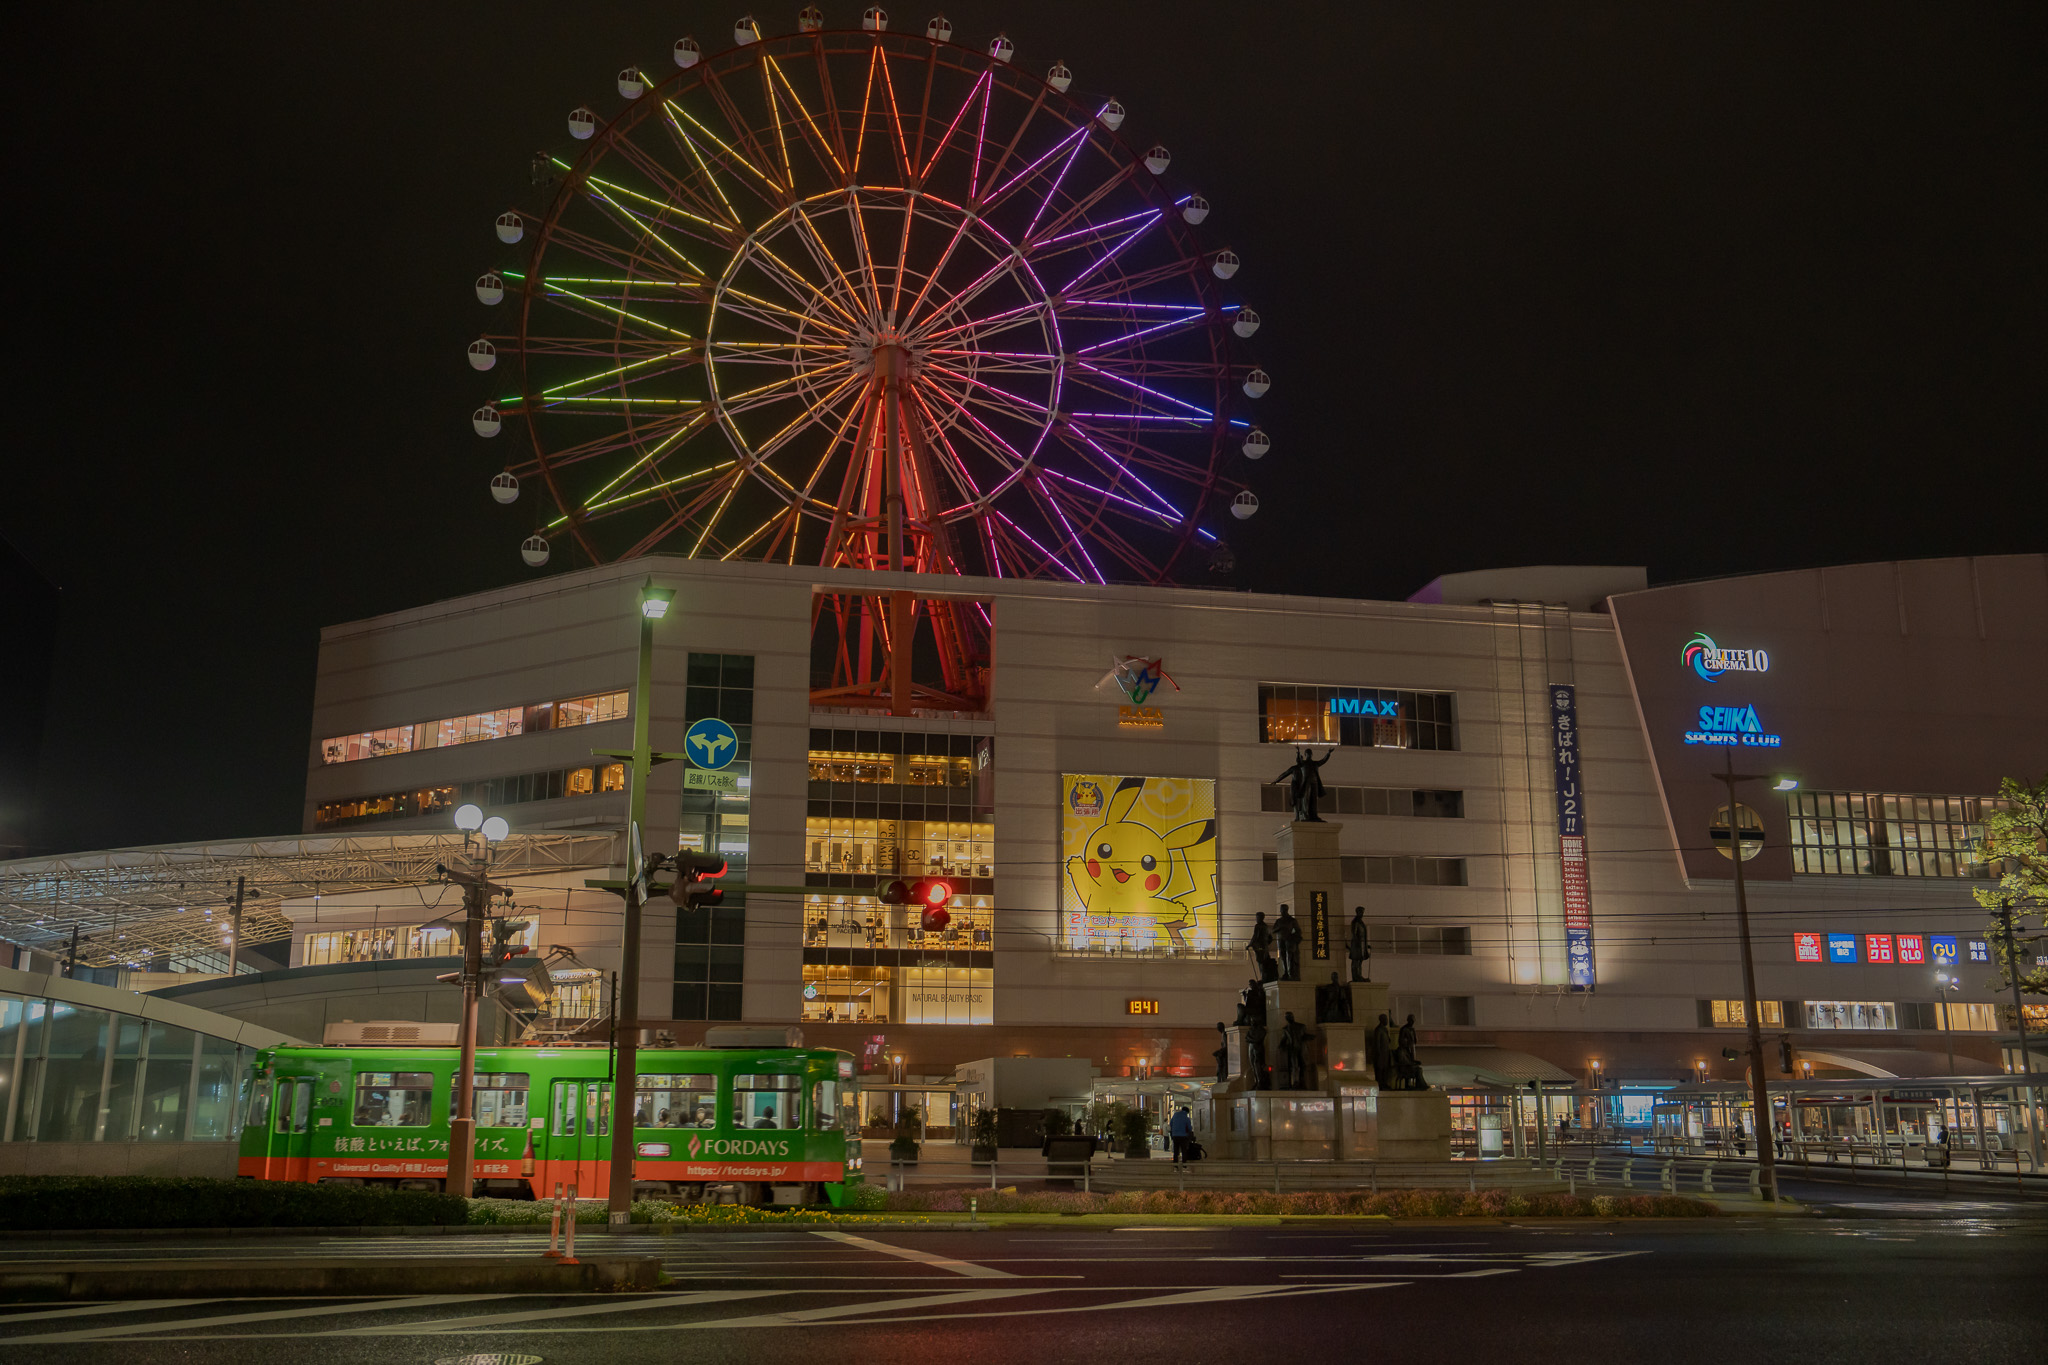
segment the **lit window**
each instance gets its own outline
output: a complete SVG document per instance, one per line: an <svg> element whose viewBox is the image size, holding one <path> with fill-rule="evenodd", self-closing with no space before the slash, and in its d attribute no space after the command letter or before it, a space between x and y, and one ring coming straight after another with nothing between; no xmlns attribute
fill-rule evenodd
<svg viewBox="0 0 2048 1365"><path fill-rule="evenodd" d="M638 1128L685 1128L708 1129L716 1126L716 1081L712 1075L669 1074L642 1074L638 1076L634 1126Z"/></svg>
<svg viewBox="0 0 2048 1365"><path fill-rule="evenodd" d="M623 791L626 785L625 774L625 766L622 762L604 766L602 770L600 782L600 789L605 792Z"/></svg>
<svg viewBox="0 0 2048 1365"><path fill-rule="evenodd" d="M527 1126L529 1073L477 1073L474 1077L473 1104L472 1111L477 1128L523 1128Z"/></svg>
<svg viewBox="0 0 2048 1365"><path fill-rule="evenodd" d="M1717 1027L1747 1027L1745 1001L1738 1000L1715 1000L1710 1002L1710 1012L1713 1025ZM1782 1003L1776 1000L1759 1000L1759 1009L1761 1024L1767 1027L1783 1027Z"/></svg>
<svg viewBox="0 0 2048 1365"><path fill-rule="evenodd" d="M594 788L594 779L593 770L589 768L571 769L565 783L565 790L568 795L581 795L593 793Z"/></svg>
<svg viewBox="0 0 2048 1365"><path fill-rule="evenodd" d="M433 1078L431 1073L402 1073L358 1072L353 1123L357 1127L425 1127L432 1121Z"/></svg>

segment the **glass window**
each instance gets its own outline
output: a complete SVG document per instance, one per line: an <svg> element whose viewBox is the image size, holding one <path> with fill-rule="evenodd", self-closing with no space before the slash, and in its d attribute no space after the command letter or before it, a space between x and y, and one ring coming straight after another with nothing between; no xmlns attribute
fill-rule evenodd
<svg viewBox="0 0 2048 1365"><path fill-rule="evenodd" d="M1272 744L1323 743L1350 746L1448 750L1456 748L1451 694L1404 691L1375 688L1266 683L1259 685L1259 721L1261 742Z"/></svg>
<svg viewBox="0 0 2048 1365"><path fill-rule="evenodd" d="M815 1127L822 1131L853 1130L859 1128L857 1093L853 1085L835 1080L821 1080L813 1086L812 1109Z"/></svg>
<svg viewBox="0 0 2048 1365"><path fill-rule="evenodd" d="M685 1074L652 1074L639 1076L635 1115L635 1127L684 1128L707 1129L716 1126L716 1082L714 1076Z"/></svg>
<svg viewBox="0 0 2048 1365"><path fill-rule="evenodd" d="M247 1124L250 1128L262 1129L267 1127L271 1108L271 1086L266 1082L260 1082L256 1087Z"/></svg>
<svg viewBox="0 0 2048 1365"><path fill-rule="evenodd" d="M357 1072L353 1125L359 1127L401 1127L426 1126L432 1121L433 1075L425 1072Z"/></svg>
<svg viewBox="0 0 2048 1365"><path fill-rule="evenodd" d="M736 1127L752 1129L794 1129L802 1126L801 1105L802 1080L797 1075L738 1075L734 1079L734 1122Z"/></svg>
<svg viewBox="0 0 2048 1365"><path fill-rule="evenodd" d="M478 1128L524 1128L527 1124L529 1073L475 1073L472 1110Z"/></svg>
<svg viewBox="0 0 2048 1365"><path fill-rule="evenodd" d="M100 1110L103 1062L109 1019L106 1011L84 1009L65 1003L53 1003L44 1032L46 1050L42 1086L43 1093L34 1137L45 1142L91 1142Z"/></svg>
<svg viewBox="0 0 2048 1365"><path fill-rule="evenodd" d="M234 1105L245 1055L243 1050L230 1040L202 1034L199 1039L198 1069L193 1094L193 1107L187 1137L189 1141L222 1140L231 1136ZM109 1137L114 1135L110 1124Z"/></svg>
<svg viewBox="0 0 2048 1365"><path fill-rule="evenodd" d="M589 724L627 718L630 693L624 690L558 701L554 704L552 724L556 728Z"/></svg>

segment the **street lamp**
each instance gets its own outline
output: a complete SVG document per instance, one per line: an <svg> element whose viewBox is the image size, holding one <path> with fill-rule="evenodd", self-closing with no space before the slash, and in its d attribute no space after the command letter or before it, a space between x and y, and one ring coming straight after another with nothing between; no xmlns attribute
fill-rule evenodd
<svg viewBox="0 0 2048 1365"><path fill-rule="evenodd" d="M642 906L651 861L644 858L643 843L649 775L655 763L678 755L656 755L651 747L650 730L653 677L653 626L668 615L676 590L656 586L650 576L643 585L636 604L640 618L636 684L632 707L632 751L594 751L602 756L627 758L629 766L628 865L626 871L619 980L613 1008L614 1112L611 1139L608 1215L610 1223L623 1225L630 1221L635 1149L633 1124L636 1108Z"/></svg>
<svg viewBox="0 0 2048 1365"><path fill-rule="evenodd" d="M1935 973L1936 989L1946 997L1938 1007L1941 1012L1943 1032L1947 1043L1948 1073L1951 1077L1957 1074L1954 1060L1952 1006L1949 1001L1962 987L1958 977L1944 970Z"/></svg>
<svg viewBox="0 0 2048 1365"><path fill-rule="evenodd" d="M479 1000L482 992L482 939L486 924L485 912L490 896L506 890L489 882L488 873L491 846L509 835L509 824L501 817L484 818L479 807L465 804L455 813L455 825L464 832L465 852L469 850L472 830L481 836L484 851L470 870L438 869L443 876L464 888L463 966L460 976L463 999L459 1038L460 1056L455 1083L455 1113L452 1119L446 1184L449 1192L465 1199L472 1194L474 1182L474 1128L473 1098Z"/></svg>
<svg viewBox="0 0 2048 1365"><path fill-rule="evenodd" d="M1735 796L1738 782L1769 781L1773 790L1787 792L1798 789L1798 780L1789 776L1739 775L1733 771L1732 750L1725 755L1724 773L1715 776L1727 788L1728 842L1722 852L1731 859L1741 953L1752 1100L1758 1139L1759 1188L1765 1200L1776 1203L1775 1145L1770 1139L1774 1118L1769 1098L1743 869L1745 851L1742 847L1741 808Z"/></svg>

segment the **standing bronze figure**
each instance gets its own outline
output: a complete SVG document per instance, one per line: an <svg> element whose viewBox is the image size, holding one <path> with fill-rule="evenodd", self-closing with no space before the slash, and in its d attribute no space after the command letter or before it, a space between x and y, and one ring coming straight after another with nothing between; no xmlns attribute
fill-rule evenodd
<svg viewBox="0 0 2048 1365"><path fill-rule="evenodd" d="M1347 947L1350 966L1350 980L1354 982L1370 981L1370 964L1371 953L1368 927L1363 920L1364 908L1360 906L1355 908L1354 917L1349 926Z"/></svg>
<svg viewBox="0 0 2048 1365"><path fill-rule="evenodd" d="M1303 936L1299 920L1291 915L1290 907L1284 904L1279 907L1279 917L1272 934L1278 951L1278 979L1285 981L1300 981L1300 947Z"/></svg>
<svg viewBox="0 0 2048 1365"><path fill-rule="evenodd" d="M1229 1050L1226 1026L1219 1020L1216 1024L1221 1046L1212 1053L1216 1064L1216 1083L1227 1083Z"/></svg>
<svg viewBox="0 0 2048 1365"><path fill-rule="evenodd" d="M1246 1068L1249 1078L1249 1088L1255 1090L1266 1090L1272 1088L1267 1071L1265 1054L1267 1030L1264 1018L1262 1014L1247 1025L1244 1039Z"/></svg>
<svg viewBox="0 0 2048 1365"><path fill-rule="evenodd" d="M1387 1014L1381 1013L1370 1039L1370 1059L1378 1088L1384 1091L1393 1089L1393 1069L1394 1035Z"/></svg>
<svg viewBox="0 0 2048 1365"><path fill-rule="evenodd" d="M1266 1001L1262 982L1253 978L1240 994L1236 1020L1237 1027L1246 1027L1255 1019L1263 1019L1266 1011Z"/></svg>
<svg viewBox="0 0 2048 1365"><path fill-rule="evenodd" d="M1316 986L1317 1010L1317 1023L1351 1023L1353 1011L1352 997L1347 985L1341 981L1337 972L1332 970L1328 984Z"/></svg>
<svg viewBox="0 0 2048 1365"><path fill-rule="evenodd" d="M1314 757L1310 746L1296 748L1295 763L1273 780L1276 784L1285 780L1289 785L1295 821L1321 823L1317 810L1317 800L1326 793L1319 771L1334 752L1333 747L1319 760Z"/></svg>
<svg viewBox="0 0 2048 1365"><path fill-rule="evenodd" d="M1313 1036L1301 1022L1296 1021L1292 1012L1287 1012L1280 1036L1279 1049L1283 1076L1281 1088L1298 1091L1314 1088L1308 1056L1308 1040Z"/></svg>
<svg viewBox="0 0 2048 1365"><path fill-rule="evenodd" d="M1253 961L1260 981L1264 982L1278 979L1278 966L1272 954L1272 933L1266 922L1264 912L1259 910L1255 915L1255 923L1245 949Z"/></svg>

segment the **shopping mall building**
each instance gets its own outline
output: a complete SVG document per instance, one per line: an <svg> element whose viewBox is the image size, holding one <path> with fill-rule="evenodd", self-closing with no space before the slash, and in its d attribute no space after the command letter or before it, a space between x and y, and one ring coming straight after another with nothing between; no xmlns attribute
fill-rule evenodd
<svg viewBox="0 0 2048 1365"><path fill-rule="evenodd" d="M629 747L643 583L673 588L674 606L653 631L653 748L682 752L686 734L738 742L653 769L646 846L718 850L750 890L709 909L651 905L643 939L642 1022L686 1041L721 1019L804 1025L805 1037L939 1077L976 1058L1085 1057L1105 1076L1203 1075L1248 966L1242 948L1257 912L1278 913L1279 832L1291 813L1279 776L1303 744L1328 753L1321 818L1338 825L1345 900L1305 926L1304 979L1344 969L1348 924L1361 907L1379 979L1439 1062L1537 1058L1583 1083L1741 1076L1742 982L1723 772L1737 773L1762 1025L1806 1069L1904 1075L1999 1069L2000 1010L1975 850L2002 777L2039 777L2048 740L2048 556L2025 555L1858 565L1648 588L1641 569L1537 568L1445 576L1403 602L1276 596L1203 589L898 576L651 556L326 629L320 651L304 827L316 835L440 830L469 802L525 831L619 828L626 818L626 767L601 751ZM991 627L982 706L960 710L821 703L814 640L820 594L898 591L975 604ZM289 904L293 967L439 954L436 898L343 894ZM618 900L575 875L526 880L516 898L539 947L585 969L588 1011L618 960ZM876 893L906 876L944 876L956 892L943 929Z"/></svg>

